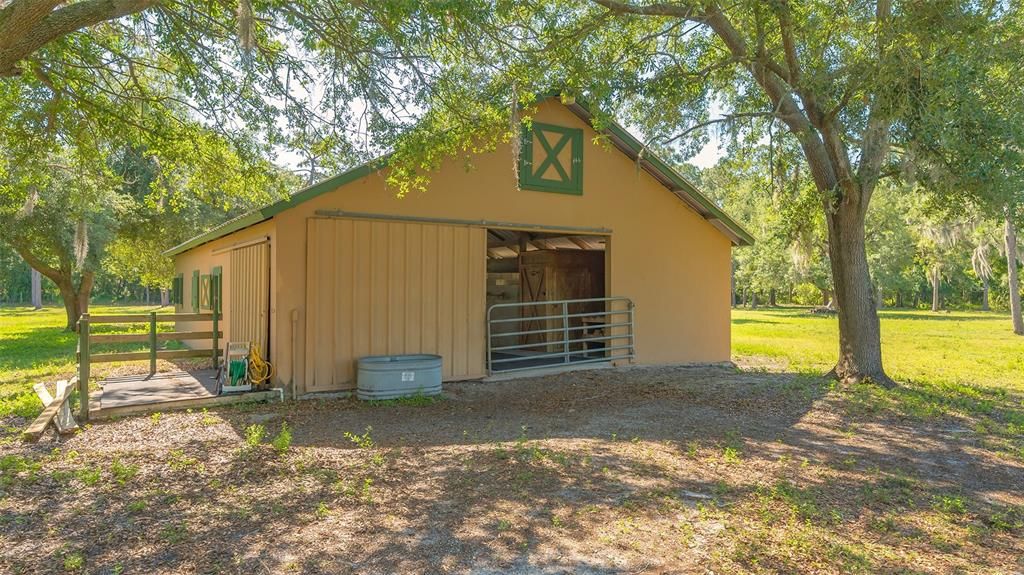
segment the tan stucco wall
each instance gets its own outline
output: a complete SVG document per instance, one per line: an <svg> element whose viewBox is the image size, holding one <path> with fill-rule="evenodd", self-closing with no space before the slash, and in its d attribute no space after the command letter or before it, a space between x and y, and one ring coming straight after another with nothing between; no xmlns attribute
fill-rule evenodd
<svg viewBox="0 0 1024 575"><path fill-rule="evenodd" d="M215 266L222 266L222 315L225 320L220 322L220 328L224 336L220 344L231 339L229 318L232 304L230 297L232 282L237 281L230 272L230 254L227 250L217 254L212 253L237 244L265 237L271 238L271 267L273 271L275 256L275 229L277 224L273 219L253 226L183 253L175 257L175 273L183 274L184 282L183 304L176 307L176 311L183 313L193 313L192 302L191 279L193 270L199 269L200 274L210 274ZM177 322L176 327L177 331L194 330L209 330L209 323L195 324L188 322ZM271 335L275 333L275 318L272 296L271 301L270 327ZM209 347L210 341L185 342L192 347ZM271 294L275 293L275 275L271 273Z"/></svg>
<svg viewBox="0 0 1024 575"><path fill-rule="evenodd" d="M400 198L385 184L386 173L373 174L278 214L270 227L247 229L178 256L179 268L187 277L197 260L207 268L218 260L208 252L262 234L272 235L271 359L276 363L278 383L296 382L300 394L303 390L303 369L293 372L293 355L299 355L299 366L304 364L306 273L306 222L318 209L543 225L611 229L608 295L631 297L636 305L636 350L638 363L726 362L730 356L729 286L731 241L618 150L593 143L595 132L568 109L553 100L540 104L537 121L585 129L583 196L517 190L510 146L474 157L469 171L462 159L450 160L433 177L427 192ZM300 318L293 347L291 314Z"/></svg>

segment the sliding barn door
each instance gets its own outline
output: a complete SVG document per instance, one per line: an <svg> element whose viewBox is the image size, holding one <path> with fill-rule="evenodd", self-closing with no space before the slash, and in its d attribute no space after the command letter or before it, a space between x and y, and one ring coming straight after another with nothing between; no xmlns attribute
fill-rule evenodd
<svg viewBox="0 0 1024 575"><path fill-rule="evenodd" d="M268 358L270 286L270 246L268 241L259 244L233 249L230 253L230 307L228 311L228 318L231 340L235 342L250 342L258 347L264 359Z"/></svg>
<svg viewBox="0 0 1024 575"><path fill-rule="evenodd" d="M427 353L443 356L443 376L446 380L484 376L485 335L486 241L483 228L425 223L334 218L310 218L307 231L306 391L348 390L355 386L355 360L362 356Z"/></svg>

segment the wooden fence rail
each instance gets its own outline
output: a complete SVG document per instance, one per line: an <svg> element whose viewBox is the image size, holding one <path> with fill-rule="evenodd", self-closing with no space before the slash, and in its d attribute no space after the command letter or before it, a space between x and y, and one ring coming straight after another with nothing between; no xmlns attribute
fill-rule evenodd
<svg viewBox="0 0 1024 575"><path fill-rule="evenodd" d="M78 361L79 365L78 385L79 389L79 418L82 423L88 420L89 412L88 388L91 364L109 362L150 360L150 375L155 374L157 359L175 359L195 357L211 357L215 370L223 352L219 349L218 340L224 336L219 329L219 313L161 314L151 312L145 315L134 314L90 316L87 312L79 319ZM125 324L130 323L149 323L148 333L126 334L90 334L91 324ZM173 321L212 322L212 330L204 331L157 332L157 324ZM91 344L128 343L148 342L148 351L91 353ZM160 350L157 343L164 341L204 340L212 340L211 348L172 350Z"/></svg>
<svg viewBox="0 0 1024 575"><path fill-rule="evenodd" d="M179 321L210 321L214 320L214 313L185 313L159 314L155 312L151 312L143 316L139 314L101 315L95 315L83 314L83 317L88 315L91 324L109 324L149 322L152 316L155 316L158 323L174 322Z"/></svg>

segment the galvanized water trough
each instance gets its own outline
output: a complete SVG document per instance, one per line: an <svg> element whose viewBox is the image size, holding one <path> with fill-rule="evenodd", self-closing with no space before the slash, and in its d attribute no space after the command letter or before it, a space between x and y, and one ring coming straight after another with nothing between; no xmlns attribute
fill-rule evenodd
<svg viewBox="0 0 1024 575"><path fill-rule="evenodd" d="M442 359L440 355L426 354L408 354L403 355L368 356L357 360L357 397L361 400L381 400L415 396L437 396L442 392L441 373Z"/></svg>

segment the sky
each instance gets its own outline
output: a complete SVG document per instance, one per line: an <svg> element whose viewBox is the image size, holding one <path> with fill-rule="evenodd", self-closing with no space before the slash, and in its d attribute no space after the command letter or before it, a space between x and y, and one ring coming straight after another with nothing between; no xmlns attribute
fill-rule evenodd
<svg viewBox="0 0 1024 575"><path fill-rule="evenodd" d="M689 159L687 163L691 164L703 170L713 166L726 154L722 148L719 136L713 129L709 135L709 140L697 155Z"/></svg>

